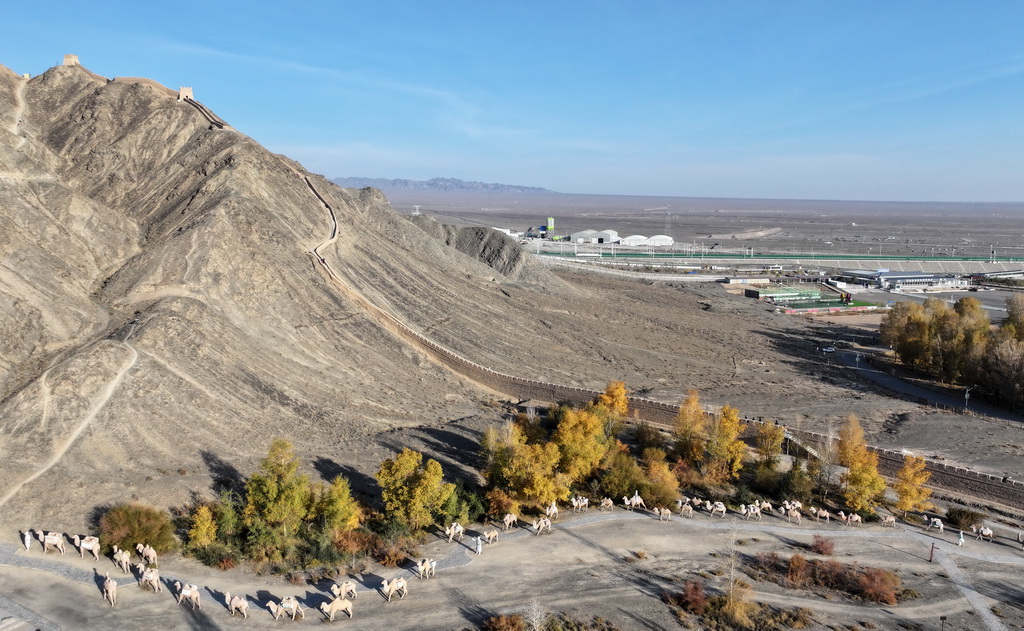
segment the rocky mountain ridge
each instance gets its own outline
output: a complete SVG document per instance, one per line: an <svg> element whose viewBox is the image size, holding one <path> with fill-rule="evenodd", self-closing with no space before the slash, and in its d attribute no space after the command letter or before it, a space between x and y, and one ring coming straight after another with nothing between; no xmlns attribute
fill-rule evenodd
<svg viewBox="0 0 1024 631"><path fill-rule="evenodd" d="M331 180L339 186L355 188L372 187L384 190L419 190L453 192L465 192L511 194L537 194L541 193L550 194L554 192L545 188L461 180L456 178L432 178L428 180L393 179L381 178L353 177L338 177Z"/></svg>

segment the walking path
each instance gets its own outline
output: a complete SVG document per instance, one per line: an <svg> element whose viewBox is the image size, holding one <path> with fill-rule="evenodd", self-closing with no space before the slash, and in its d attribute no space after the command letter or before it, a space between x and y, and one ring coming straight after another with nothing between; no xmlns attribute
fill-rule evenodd
<svg viewBox="0 0 1024 631"><path fill-rule="evenodd" d="M807 523L800 525L785 523L779 517L766 516L764 521L743 521L731 514L725 518L711 517L699 512L694 518L673 517L669 522L659 522L650 512L631 512L616 508L608 512L591 511L585 514L568 514L553 523L553 534L613 521L647 521L649 527L674 529L661 531L667 534L696 530L783 536L788 537L825 533L831 538L865 539L871 541L907 541L920 542L922 553L935 543L935 557L942 569L990 631L1007 631L1005 627L992 612L985 599L973 586L967 576L957 565L953 555L986 563L1024 567L1024 554L984 551L990 544L972 542L966 547L959 547L937 534L903 526L892 530L874 526L857 527L835 524ZM33 540L33 549L28 552L13 544L0 544L0 565L41 571L63 579L96 586L99 599L98 569L90 571L71 565L55 554L43 556L38 551ZM466 566L479 559L472 547L475 537L493 526L488 523L468 527L464 540L448 546L442 537L424 547L450 547L445 556L437 558L437 570L441 571ZM0 599L0 610L4 609L42 629L58 628L40 616L4 599ZM919 607L902 607L893 610L900 616L926 618L934 615L934 605ZM500 542L536 536L527 523L513 530L500 533ZM134 576L119 576L116 580L120 586L137 584ZM377 591L373 581L363 581L359 591L366 593ZM169 574L160 577L168 589L175 580L186 581ZM223 593L208 586L203 589L215 600L223 597ZM783 595L764 594L766 603L791 597ZM414 569L406 568L398 571L408 579L416 576ZM250 602L257 607L264 607L265 603L255 601L250 596ZM305 598L304 606L316 606ZM488 556L489 546L484 548L483 556ZM806 597L797 598L806 604ZM861 605L847 605L854 608Z"/></svg>

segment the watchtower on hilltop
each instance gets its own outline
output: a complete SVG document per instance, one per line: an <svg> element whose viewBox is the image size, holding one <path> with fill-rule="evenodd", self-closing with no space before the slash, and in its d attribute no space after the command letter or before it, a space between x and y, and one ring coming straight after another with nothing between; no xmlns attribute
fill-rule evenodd
<svg viewBox="0 0 1024 631"><path fill-rule="evenodd" d="M76 66L80 65L79 58L77 55L69 54L65 54L63 58L63 66Z"/></svg>

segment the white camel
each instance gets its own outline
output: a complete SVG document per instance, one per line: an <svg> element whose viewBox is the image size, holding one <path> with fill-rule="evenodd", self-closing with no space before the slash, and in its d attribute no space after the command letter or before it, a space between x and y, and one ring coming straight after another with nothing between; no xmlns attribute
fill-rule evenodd
<svg viewBox="0 0 1024 631"><path fill-rule="evenodd" d="M553 520L557 520L559 511L558 507L555 501L552 501L550 505L545 509L545 514L548 519Z"/></svg>
<svg viewBox="0 0 1024 631"><path fill-rule="evenodd" d="M288 596L281 600L279 604L269 600L267 607L277 621L281 615L286 614L294 621L297 617L304 620L304 611L294 596Z"/></svg>
<svg viewBox="0 0 1024 631"><path fill-rule="evenodd" d="M492 529L483 533L484 542L488 544L496 543L498 539L499 533L496 529Z"/></svg>
<svg viewBox="0 0 1024 631"><path fill-rule="evenodd" d="M460 542L462 541L465 529L459 522L453 522L444 532L448 537L448 543L451 543L456 536Z"/></svg>
<svg viewBox="0 0 1024 631"><path fill-rule="evenodd" d="M862 518L858 513L850 512L846 517L846 521L847 525L854 525L860 527L863 522Z"/></svg>
<svg viewBox="0 0 1024 631"><path fill-rule="evenodd" d="M506 532L512 527L516 526L518 522L518 518L512 513L507 513L503 519L503 528Z"/></svg>
<svg viewBox="0 0 1024 631"><path fill-rule="evenodd" d="M99 558L100 544L98 537L90 535L82 537L75 535L72 539L74 545L78 550L80 554L80 558L84 558L84 551L88 550L97 562Z"/></svg>
<svg viewBox="0 0 1024 631"><path fill-rule="evenodd" d="M940 534L944 532L944 525L941 519L936 517L934 517L929 520L926 530L927 531L934 527L937 529Z"/></svg>
<svg viewBox="0 0 1024 631"><path fill-rule="evenodd" d="M178 591L177 602L179 605L184 601L188 601L194 611L197 608L201 610L200 595L198 586L194 584L183 584L179 581L174 581L174 588Z"/></svg>
<svg viewBox="0 0 1024 631"><path fill-rule="evenodd" d="M791 508L785 511L787 518L787 522L791 522L795 519L797 525L800 525L802 520L801 514L799 510L794 508Z"/></svg>
<svg viewBox="0 0 1024 631"><path fill-rule="evenodd" d="M891 515L886 515L882 520L882 527L889 527L896 528L896 520L895 516Z"/></svg>
<svg viewBox="0 0 1024 631"><path fill-rule="evenodd" d="M109 572L106 572L102 587L102 592L104 600L110 603L111 607L115 607L117 596L117 584L116 580L109 577Z"/></svg>
<svg viewBox="0 0 1024 631"><path fill-rule="evenodd" d="M320 605L320 609L325 615L329 621L334 621L335 615L339 612L345 611L350 619L353 617L353 605L351 601L340 598L336 598L329 603L323 601Z"/></svg>
<svg viewBox="0 0 1024 631"><path fill-rule="evenodd" d="M424 558L416 564L418 578L422 579L429 578L435 575L436 569L436 560L429 558Z"/></svg>
<svg viewBox="0 0 1024 631"><path fill-rule="evenodd" d="M36 531L40 534L40 539L43 545L43 553L45 554L51 546L63 556L65 552L64 536L60 533L52 532L44 532Z"/></svg>
<svg viewBox="0 0 1024 631"><path fill-rule="evenodd" d="M829 512L823 508L819 509L814 508L813 506L808 509L815 522L819 522L823 518L826 522L826 524L830 523L830 518L831 516Z"/></svg>
<svg viewBox="0 0 1024 631"><path fill-rule="evenodd" d="M570 503L572 507L572 513L582 512L586 512L589 507L589 499L585 497L576 495L570 498Z"/></svg>
<svg viewBox="0 0 1024 631"><path fill-rule="evenodd" d="M671 520L672 511L668 508L656 507L653 510L654 515L658 518L659 521L667 521Z"/></svg>
<svg viewBox="0 0 1024 631"><path fill-rule="evenodd" d="M720 513L721 518L724 518L726 514L726 507L724 503L720 501L716 501L713 505L710 501L706 501L705 505L705 509L709 511L712 517Z"/></svg>
<svg viewBox="0 0 1024 631"><path fill-rule="evenodd" d="M237 613L241 614L243 618L247 619L248 600L243 596L234 596L233 598L229 592L225 592L225 601L230 613L232 617Z"/></svg>
<svg viewBox="0 0 1024 631"><path fill-rule="evenodd" d="M688 503L685 503L680 506L679 513L681 517L692 518L694 513L694 510L692 505Z"/></svg>
<svg viewBox="0 0 1024 631"><path fill-rule="evenodd" d="M143 562L148 565L158 565L158 557L156 551L148 544L137 543L136 550L138 555Z"/></svg>
<svg viewBox="0 0 1024 631"><path fill-rule="evenodd" d="M641 496L639 495L638 490L635 490L632 498L631 499L631 503L634 509L641 507L646 510L647 508L645 503Z"/></svg>
<svg viewBox="0 0 1024 631"><path fill-rule="evenodd" d="M545 517L541 516L535 521L531 525L535 531L535 535L539 536L546 529L549 534L551 533L551 520Z"/></svg>
<svg viewBox="0 0 1024 631"><path fill-rule="evenodd" d="M761 510L759 504L756 502L745 506L741 506L741 512L746 520L753 518L758 521L760 521L762 517Z"/></svg>
<svg viewBox="0 0 1024 631"><path fill-rule="evenodd" d="M390 602L392 597L397 592L400 598L400 599L404 598L408 590L407 581L401 577L395 577L390 582L386 580L382 582L381 589L382 594L386 597L388 602Z"/></svg>
<svg viewBox="0 0 1024 631"><path fill-rule="evenodd" d="M602 511L606 509L610 509L614 507L613 499L606 497L601 500L598 509Z"/></svg>
<svg viewBox="0 0 1024 631"><path fill-rule="evenodd" d="M774 511L771 503L766 500L762 500L759 502L757 502L760 510L763 513L767 512L774 513Z"/></svg>
<svg viewBox="0 0 1024 631"><path fill-rule="evenodd" d="M125 573L130 573L130 569L131 563L130 564L131 555L127 550L121 549L115 545L113 548L113 562Z"/></svg>
<svg viewBox="0 0 1024 631"><path fill-rule="evenodd" d="M993 542L994 536L994 531L990 527L984 526L979 528L974 525L971 526L972 533L976 533L976 540L980 540L987 537L990 543Z"/></svg>
<svg viewBox="0 0 1024 631"><path fill-rule="evenodd" d="M349 580L341 583L333 583L330 588L331 593L337 598L348 598L357 599L356 585L354 581Z"/></svg>
<svg viewBox="0 0 1024 631"><path fill-rule="evenodd" d="M147 586L157 593L162 592L162 585L159 576L159 572L157 568L153 567L147 567L141 563L136 566L140 574L139 581L139 587L144 590Z"/></svg>

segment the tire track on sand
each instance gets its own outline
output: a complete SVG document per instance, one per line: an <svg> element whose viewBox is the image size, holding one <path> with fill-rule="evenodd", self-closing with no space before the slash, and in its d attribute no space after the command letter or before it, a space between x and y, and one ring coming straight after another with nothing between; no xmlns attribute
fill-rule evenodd
<svg viewBox="0 0 1024 631"><path fill-rule="evenodd" d="M44 474L57 464L110 399L122 381L125 375L135 364L139 356L138 352L128 342L119 342L130 351L129 357L92 406L83 419L49 460L38 470L13 486L0 500L0 506L4 506L13 496L25 486Z"/></svg>

